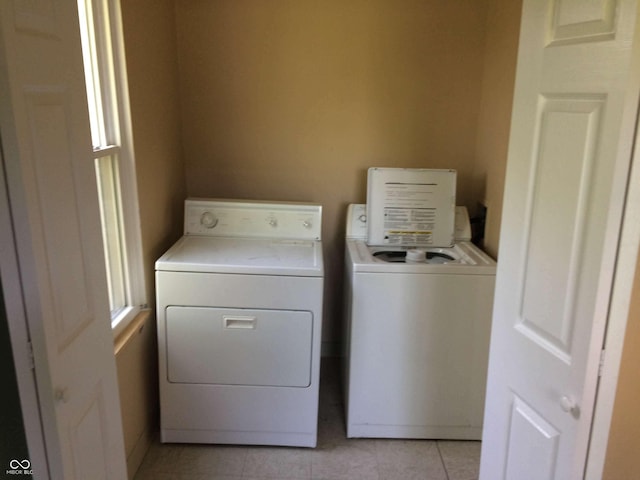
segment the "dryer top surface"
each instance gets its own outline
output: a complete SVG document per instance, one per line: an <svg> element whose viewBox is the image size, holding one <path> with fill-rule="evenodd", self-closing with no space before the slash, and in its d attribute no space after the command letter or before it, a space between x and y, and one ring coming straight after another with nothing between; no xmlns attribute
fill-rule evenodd
<svg viewBox="0 0 640 480"><path fill-rule="evenodd" d="M301 276L311 276L320 277L324 274L321 240L311 240L260 238L189 236L185 235L168 250L156 263L156 271L163 271L213 273L226 273Z"/></svg>

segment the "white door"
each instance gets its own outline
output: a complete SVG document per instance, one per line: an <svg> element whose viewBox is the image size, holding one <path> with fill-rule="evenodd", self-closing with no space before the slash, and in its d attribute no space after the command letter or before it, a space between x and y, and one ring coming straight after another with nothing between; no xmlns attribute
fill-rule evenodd
<svg viewBox="0 0 640 480"><path fill-rule="evenodd" d="M37 389L48 465L36 464L31 465L35 478L78 479L124 479L126 475L122 429L97 199L85 90L76 2L69 0L5 0L0 3L0 83L2 90L0 129L11 213L20 273L20 281L33 348Z"/></svg>
<svg viewBox="0 0 640 480"><path fill-rule="evenodd" d="M598 373L629 165L638 93L628 87L632 75L638 75L639 42L632 43L638 19L636 0L524 0L506 183L491 344L480 480L566 480L583 478L598 377Z"/></svg>

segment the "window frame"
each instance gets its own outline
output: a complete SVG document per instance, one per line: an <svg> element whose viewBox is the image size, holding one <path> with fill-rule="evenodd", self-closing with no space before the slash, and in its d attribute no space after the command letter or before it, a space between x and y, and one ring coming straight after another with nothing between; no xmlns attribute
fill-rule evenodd
<svg viewBox="0 0 640 480"><path fill-rule="evenodd" d="M93 41L92 71L96 72L100 88L96 96L102 98L99 102L104 127L99 134L100 147L94 149L92 158L94 162L108 155L114 156L117 164L115 171L117 178L119 225L117 235L121 236L122 250L122 267L124 275L124 306L111 312L111 322L114 338L118 336L143 308L147 308L145 278L144 279L142 244L131 118L120 5L119 0L78 0L79 19L81 23L93 21L93 39L89 34L89 41ZM90 5L91 9L83 18L84 9L81 4ZM83 37L83 55L85 55L85 41ZM108 261L105 256L105 265L108 270Z"/></svg>

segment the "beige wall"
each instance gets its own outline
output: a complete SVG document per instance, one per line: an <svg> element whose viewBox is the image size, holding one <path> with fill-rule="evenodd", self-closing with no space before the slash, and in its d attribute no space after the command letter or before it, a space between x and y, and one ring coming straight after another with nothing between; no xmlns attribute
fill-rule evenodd
<svg viewBox="0 0 640 480"><path fill-rule="evenodd" d="M180 122L174 8L174 0L122 0L122 8L136 165L146 280L149 304L153 305L155 294L153 274L155 260L182 234L183 203L185 196L185 177L180 132Z"/></svg>
<svg viewBox="0 0 640 480"><path fill-rule="evenodd" d="M185 196L185 181L179 127L179 104L174 9L173 0L121 0L137 175L147 300L152 308L155 302L154 262L181 234L183 200ZM157 425L158 398L157 389L157 358L155 316L149 315L141 319L126 332L116 355L129 475L131 479L147 450L151 436Z"/></svg>
<svg viewBox="0 0 640 480"><path fill-rule="evenodd" d="M603 480L612 480L637 478L640 474L640 417L638 410L640 395L640 257L637 263L627 327L624 344L615 403L606 457Z"/></svg>
<svg viewBox="0 0 640 480"><path fill-rule="evenodd" d="M324 342L339 341L345 210L348 203L366 201L366 169L371 166L450 168L458 169L458 203L473 205L472 185L485 39L486 2L458 0L442 2L375 0L279 0L267 2L260 0L176 1L182 127L188 195L319 202L324 208L323 232L327 283Z"/></svg>
<svg viewBox="0 0 640 480"><path fill-rule="evenodd" d="M483 75L475 161L473 175L472 196L474 200L482 202L487 208L487 219L483 246L490 255L497 259L502 207L502 203L510 126L521 12L521 0L489 0L488 7Z"/></svg>

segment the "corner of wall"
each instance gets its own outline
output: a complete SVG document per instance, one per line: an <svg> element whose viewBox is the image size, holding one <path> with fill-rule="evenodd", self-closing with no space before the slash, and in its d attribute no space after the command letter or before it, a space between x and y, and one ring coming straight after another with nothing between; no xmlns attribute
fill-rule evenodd
<svg viewBox="0 0 640 480"><path fill-rule="evenodd" d="M486 31L487 29L482 87L476 145L476 161L474 166L472 195L475 202L483 203L487 208L487 214L483 248L494 258L498 258L498 253L505 174L507 161L518 46L522 5L520 0L489 0Z"/></svg>

